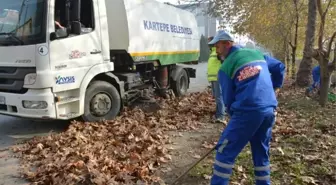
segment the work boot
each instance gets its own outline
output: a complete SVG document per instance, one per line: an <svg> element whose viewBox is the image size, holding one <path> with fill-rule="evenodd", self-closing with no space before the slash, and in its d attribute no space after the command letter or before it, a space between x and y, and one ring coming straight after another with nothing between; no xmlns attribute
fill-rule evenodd
<svg viewBox="0 0 336 185"><path fill-rule="evenodd" d="M226 123L224 118L220 119L222 118L216 118L214 115L212 119L213 121L213 123L220 123L225 124Z"/></svg>
<svg viewBox="0 0 336 185"><path fill-rule="evenodd" d="M308 97L310 97L311 93L311 91L308 87L305 92L305 95Z"/></svg>
<svg viewBox="0 0 336 185"><path fill-rule="evenodd" d="M225 119L218 119L220 118L216 119L216 123L219 123L226 124L226 123Z"/></svg>

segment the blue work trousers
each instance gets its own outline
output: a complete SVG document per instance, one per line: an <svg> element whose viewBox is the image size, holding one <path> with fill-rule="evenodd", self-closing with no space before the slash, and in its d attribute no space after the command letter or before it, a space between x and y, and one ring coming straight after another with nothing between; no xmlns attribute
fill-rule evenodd
<svg viewBox="0 0 336 185"><path fill-rule="evenodd" d="M215 97L216 107L216 113L215 115L216 119L224 119L225 113L225 108L222 96L222 93L220 83L219 85L218 81L212 81L211 84L212 92L214 99Z"/></svg>
<svg viewBox="0 0 336 185"><path fill-rule="evenodd" d="M313 82L313 84L308 88L308 92L310 92L314 89L319 89L320 85L320 81L315 81L317 82Z"/></svg>
<svg viewBox="0 0 336 185"><path fill-rule="evenodd" d="M236 158L249 141L250 142L254 167L255 179L257 185L271 185L270 176L269 147L272 134L272 130L275 120L274 108L267 108L263 110L246 112L233 112L231 119L222 134L216 147L217 150L216 157L214 164L214 168L213 175L211 179L211 185L228 185L234 164Z"/></svg>

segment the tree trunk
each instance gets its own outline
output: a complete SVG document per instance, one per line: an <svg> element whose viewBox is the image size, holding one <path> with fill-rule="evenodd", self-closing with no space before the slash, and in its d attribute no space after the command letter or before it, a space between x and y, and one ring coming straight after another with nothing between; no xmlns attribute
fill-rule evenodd
<svg viewBox="0 0 336 185"><path fill-rule="evenodd" d="M284 58L282 62L287 66L285 67L288 67L286 62L287 58L288 48L287 39L284 39L283 46L283 51L284 51L283 55L284 53L283 58Z"/></svg>
<svg viewBox="0 0 336 185"><path fill-rule="evenodd" d="M298 39L298 35L299 19L299 15L300 17L298 6L298 0L293 0L295 8L295 22L294 27L295 25L294 40L294 44L291 44L292 50L292 79L295 80L296 76L296 55Z"/></svg>
<svg viewBox="0 0 336 185"><path fill-rule="evenodd" d="M286 54L286 72L289 76L290 72L290 54L288 46L287 45Z"/></svg>
<svg viewBox="0 0 336 185"><path fill-rule="evenodd" d="M321 76L320 96L320 102L319 102L322 107L326 105L328 100L328 94L330 82L330 78L331 74L328 70L328 59L327 61L323 61L323 64L320 64L321 70L320 72Z"/></svg>
<svg viewBox="0 0 336 185"><path fill-rule="evenodd" d="M329 88L331 71L329 71L328 62L329 64L329 55L331 48L331 47L327 49L330 51L325 51L323 47L324 30L326 17L330 5L332 0L329 0L326 8L323 12L322 4L322 0L316 0L316 3L317 9L319 13L321 22L320 25L318 41L319 61L319 62L321 69L320 74L321 72L321 77L320 98L320 104L321 106L325 106L328 100L328 92ZM330 42L330 46L332 45L333 39L331 38ZM334 36L335 35L331 36L334 37Z"/></svg>
<svg viewBox="0 0 336 185"><path fill-rule="evenodd" d="M295 77L296 71L296 46L292 47L292 55L291 53L292 57L292 71L291 76L292 74L292 79L295 80L296 76Z"/></svg>
<svg viewBox="0 0 336 185"><path fill-rule="evenodd" d="M310 75L311 75L313 59L312 58L312 53L314 42L316 26L317 10L317 8L315 0L309 0L308 7L308 19L306 32L305 47L304 45L303 57L299 67L296 80L296 84L301 87L309 86L310 82Z"/></svg>

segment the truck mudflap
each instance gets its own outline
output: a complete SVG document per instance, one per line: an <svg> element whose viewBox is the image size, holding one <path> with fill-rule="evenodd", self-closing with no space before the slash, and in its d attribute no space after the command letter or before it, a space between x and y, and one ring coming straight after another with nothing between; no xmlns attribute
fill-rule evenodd
<svg viewBox="0 0 336 185"><path fill-rule="evenodd" d="M182 70L186 70L187 73L189 78L196 78L196 69L186 67L177 65L177 66L174 67L171 72L170 76L175 82L177 78L181 71Z"/></svg>
<svg viewBox="0 0 336 185"><path fill-rule="evenodd" d="M192 68L184 68L187 72L189 77L192 78L196 78L196 69Z"/></svg>

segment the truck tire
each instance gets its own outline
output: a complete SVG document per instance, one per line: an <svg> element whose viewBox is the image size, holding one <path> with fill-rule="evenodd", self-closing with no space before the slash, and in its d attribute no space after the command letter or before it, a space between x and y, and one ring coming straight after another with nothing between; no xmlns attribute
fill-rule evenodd
<svg viewBox="0 0 336 185"><path fill-rule="evenodd" d="M111 120L115 118L119 114L121 106L121 99L118 90L111 84L107 82L103 81L93 81L87 89L85 96L84 114L82 117L84 121L91 122L97 122L105 120Z"/></svg>
<svg viewBox="0 0 336 185"><path fill-rule="evenodd" d="M186 95L189 85L189 78L187 72L183 69L179 71L179 74L177 74L176 82L175 80L172 80L171 86L173 90L176 97L180 97Z"/></svg>

